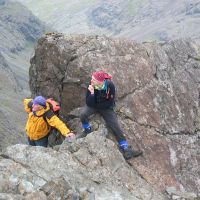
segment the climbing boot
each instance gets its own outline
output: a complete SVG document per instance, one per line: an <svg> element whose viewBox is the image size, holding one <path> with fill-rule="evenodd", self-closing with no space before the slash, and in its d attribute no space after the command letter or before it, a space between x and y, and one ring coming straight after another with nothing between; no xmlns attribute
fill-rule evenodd
<svg viewBox="0 0 200 200"><path fill-rule="evenodd" d="M125 159L128 160L134 157L137 157L143 154L143 152L141 151L134 150L129 147L128 148L123 150L123 152L122 152Z"/></svg>
<svg viewBox="0 0 200 200"><path fill-rule="evenodd" d="M84 131L78 136L76 137L79 138L83 138L87 136L88 134L92 132L91 126L90 128L84 129Z"/></svg>

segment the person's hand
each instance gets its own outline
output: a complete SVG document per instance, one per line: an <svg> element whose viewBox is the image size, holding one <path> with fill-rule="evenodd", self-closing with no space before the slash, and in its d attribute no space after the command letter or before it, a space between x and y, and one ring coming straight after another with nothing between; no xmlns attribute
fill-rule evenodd
<svg viewBox="0 0 200 200"><path fill-rule="evenodd" d="M75 134L71 131L71 132L67 134L66 138L69 138L74 139L75 138Z"/></svg>
<svg viewBox="0 0 200 200"><path fill-rule="evenodd" d="M88 89L92 95L93 93L94 95L94 87L91 85L89 85Z"/></svg>
<svg viewBox="0 0 200 200"><path fill-rule="evenodd" d="M74 133L72 132L71 132L67 134L66 139L67 142L72 142L75 138L76 137Z"/></svg>

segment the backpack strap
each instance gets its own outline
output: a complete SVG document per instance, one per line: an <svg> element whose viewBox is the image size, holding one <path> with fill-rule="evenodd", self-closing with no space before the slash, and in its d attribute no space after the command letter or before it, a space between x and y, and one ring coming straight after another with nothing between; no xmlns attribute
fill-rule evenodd
<svg viewBox="0 0 200 200"><path fill-rule="evenodd" d="M33 104L32 99L30 102L29 100L28 107L32 113L32 106Z"/></svg>
<svg viewBox="0 0 200 200"><path fill-rule="evenodd" d="M49 119L54 116L54 114L52 110L51 109L47 111L42 115L42 116L44 120L47 124L48 125L50 126L48 122L47 121L47 117Z"/></svg>
<svg viewBox="0 0 200 200"><path fill-rule="evenodd" d="M107 82L106 85L107 83L106 94L106 99L109 99L110 98L110 94L111 88L110 89L111 84L111 80L107 79L106 82Z"/></svg>

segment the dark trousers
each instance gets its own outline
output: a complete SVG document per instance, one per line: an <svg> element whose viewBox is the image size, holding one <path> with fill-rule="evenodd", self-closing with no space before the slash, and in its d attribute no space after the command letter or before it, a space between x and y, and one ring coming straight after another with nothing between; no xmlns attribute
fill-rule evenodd
<svg viewBox="0 0 200 200"><path fill-rule="evenodd" d="M29 145L34 146L38 146L47 147L48 145L48 135L38 140L31 140L28 136L28 141Z"/></svg>
<svg viewBox="0 0 200 200"><path fill-rule="evenodd" d="M98 109L86 106L82 112L81 113L80 117L82 124L86 124L89 123L88 118L88 117L97 112L101 114L101 115L104 119L107 125L112 131L115 136L117 141L120 142L118 141L126 140L125 136L123 134L122 130L120 129L116 114L112 108L108 109Z"/></svg>

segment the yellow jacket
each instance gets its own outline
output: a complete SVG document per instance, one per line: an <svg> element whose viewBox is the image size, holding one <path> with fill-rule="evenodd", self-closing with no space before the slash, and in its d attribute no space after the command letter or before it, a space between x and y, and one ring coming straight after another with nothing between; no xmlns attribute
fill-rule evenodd
<svg viewBox="0 0 200 200"><path fill-rule="evenodd" d="M46 107L41 110L37 111L35 115L34 114L31 109L32 105L31 106L31 101L34 99L24 99L24 105L25 111L29 114L28 119L26 125L26 132L30 139L33 140L38 140L46 136L49 132L51 128L50 126L54 127L59 130L62 134L62 135L67 136L70 132L70 131L66 125L55 115L50 110L49 104L47 102ZM46 111L50 111L50 115L47 114L46 117L46 123L43 117L44 113L48 112ZM47 123L48 121L48 125Z"/></svg>

